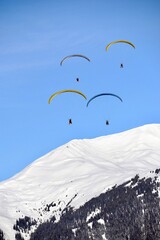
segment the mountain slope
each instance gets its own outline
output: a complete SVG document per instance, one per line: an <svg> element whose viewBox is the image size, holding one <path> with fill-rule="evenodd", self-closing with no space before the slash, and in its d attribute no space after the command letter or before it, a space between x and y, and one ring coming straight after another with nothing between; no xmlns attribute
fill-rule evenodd
<svg viewBox="0 0 160 240"><path fill-rule="evenodd" d="M12 178L0 184L0 228L5 234L6 239L14 240L16 231L12 231L17 219L27 216L35 220L38 224L45 221L54 215L58 222L64 209L68 206L78 208L91 199L98 196L116 184L121 184L138 174L142 177L149 175L150 171L159 168L160 152L160 124L150 124L124 132L112 135L92 139L74 140L52 151L39 159L35 161L21 172ZM29 234L22 234L25 239L29 239ZM31 227L32 232L36 227L34 223Z"/></svg>
<svg viewBox="0 0 160 240"><path fill-rule="evenodd" d="M160 240L160 206L159 189L160 191L159 175L160 169L157 169L151 177L145 178L141 178L137 175L129 181L128 181L123 184L116 186L97 197L93 198L78 209L74 209L70 208L65 211L61 217L59 222L54 222L54 219L40 225L35 232L31 234L31 240L68 240L121 240Z"/></svg>

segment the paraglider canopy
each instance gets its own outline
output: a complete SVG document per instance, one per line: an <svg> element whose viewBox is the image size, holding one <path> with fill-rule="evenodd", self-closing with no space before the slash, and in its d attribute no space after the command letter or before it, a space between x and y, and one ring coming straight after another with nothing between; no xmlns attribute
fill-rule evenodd
<svg viewBox="0 0 160 240"><path fill-rule="evenodd" d="M63 62L67 59L74 57L80 57L85 59L90 62L90 59L87 57L81 54L72 54L74 55L69 55L65 57L61 60L60 64L62 67Z"/></svg>
<svg viewBox="0 0 160 240"><path fill-rule="evenodd" d="M135 45L133 43L126 40L115 40L117 41L110 42L106 47L106 51L108 51L109 47L114 44L119 43L124 43L128 44L134 48L135 48Z"/></svg>
<svg viewBox="0 0 160 240"><path fill-rule="evenodd" d="M88 98L81 92L77 90L72 90L68 89L70 90L63 90L56 92L50 96L49 100L48 101L49 105L50 103L54 97L58 95L63 93L70 92L75 93L80 95L86 99Z"/></svg>
<svg viewBox="0 0 160 240"><path fill-rule="evenodd" d="M118 98L122 103L123 101L118 95L111 93L100 93L102 94L98 94L92 97L87 103L87 108L89 104L89 103L96 98L99 97L108 95L111 96Z"/></svg>

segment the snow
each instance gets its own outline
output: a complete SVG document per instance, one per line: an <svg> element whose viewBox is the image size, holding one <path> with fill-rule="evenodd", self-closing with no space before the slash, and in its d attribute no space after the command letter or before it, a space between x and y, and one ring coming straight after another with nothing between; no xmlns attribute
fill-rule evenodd
<svg viewBox="0 0 160 240"><path fill-rule="evenodd" d="M97 222L105 226L105 223L103 219L99 219Z"/></svg>
<svg viewBox="0 0 160 240"><path fill-rule="evenodd" d="M92 211L89 215L88 217L87 215L86 222L87 222L92 218L94 218L97 214L101 212L101 210L97 208L96 207L95 211Z"/></svg>
<svg viewBox="0 0 160 240"><path fill-rule="evenodd" d="M91 223L88 223L88 226L92 229L93 222L89 222Z"/></svg>
<svg viewBox="0 0 160 240"><path fill-rule="evenodd" d="M63 209L68 205L77 208L92 198L97 196L101 193L112 187L116 184L120 184L138 174L143 177L148 175L150 171L154 170L159 167L160 153L160 124L149 124L133 129L121 133L100 137L93 139L73 140L66 144L52 151L35 161L18 174L4 182L0 183L0 227L5 233L8 240L13 240L15 233L13 229L16 219L27 216L44 221L54 214L58 222ZM45 211L46 204L51 204L52 202L56 204L50 207L50 211Z"/></svg>
<svg viewBox="0 0 160 240"><path fill-rule="evenodd" d="M106 239L105 234L103 234L102 237L103 240L107 240L107 237Z"/></svg>
<svg viewBox="0 0 160 240"><path fill-rule="evenodd" d="M72 230L72 231L74 234L75 237L76 235L77 228L73 229Z"/></svg>

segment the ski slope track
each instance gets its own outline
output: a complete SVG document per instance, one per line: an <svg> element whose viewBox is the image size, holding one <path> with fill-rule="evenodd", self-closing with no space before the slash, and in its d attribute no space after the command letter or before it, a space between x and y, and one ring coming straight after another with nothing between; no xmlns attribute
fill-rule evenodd
<svg viewBox="0 0 160 240"><path fill-rule="evenodd" d="M27 216L33 219L40 223L45 221L54 215L57 222L66 206L71 206L76 209L81 206L92 198L97 196L111 188L116 184L119 185L138 174L142 177L148 177L156 168L160 168L160 124L149 124L120 133L100 137L93 139L73 140L41 157L35 161L18 174L11 178L5 181L0 183L0 229L4 232L6 240L14 240L16 231L12 229L17 219ZM21 234L25 239L29 239L29 234ZM34 232L35 226L32 226L31 231Z"/></svg>

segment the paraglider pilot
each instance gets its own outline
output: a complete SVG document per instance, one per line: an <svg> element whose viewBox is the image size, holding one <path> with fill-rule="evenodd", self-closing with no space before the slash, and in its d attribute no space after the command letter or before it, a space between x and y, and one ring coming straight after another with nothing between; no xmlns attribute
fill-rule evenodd
<svg viewBox="0 0 160 240"><path fill-rule="evenodd" d="M109 121L107 119L106 121L106 125L109 125Z"/></svg>
<svg viewBox="0 0 160 240"><path fill-rule="evenodd" d="M69 119L69 125L72 124L72 119Z"/></svg>
<svg viewBox="0 0 160 240"><path fill-rule="evenodd" d="M121 62L120 67L121 68L123 68L123 64Z"/></svg>

